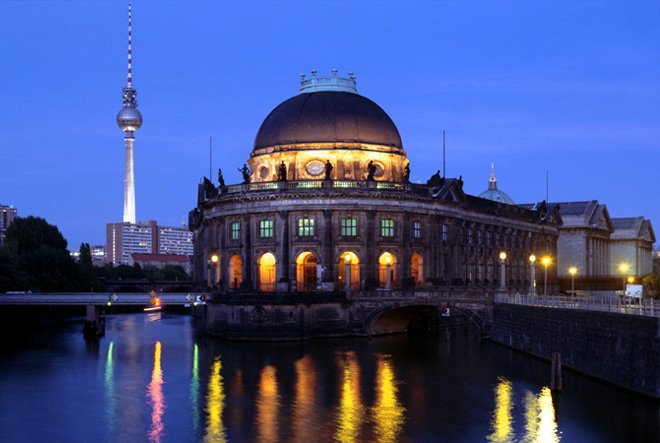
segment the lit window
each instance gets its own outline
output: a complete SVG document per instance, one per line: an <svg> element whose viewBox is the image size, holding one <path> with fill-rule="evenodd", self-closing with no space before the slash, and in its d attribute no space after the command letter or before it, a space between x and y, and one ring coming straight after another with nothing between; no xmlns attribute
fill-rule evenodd
<svg viewBox="0 0 660 443"><path fill-rule="evenodd" d="M231 225L231 239L234 240L239 240L240 238L240 222L233 222Z"/></svg>
<svg viewBox="0 0 660 443"><path fill-rule="evenodd" d="M471 244L473 243L473 233L472 229L468 229L468 243Z"/></svg>
<svg viewBox="0 0 660 443"><path fill-rule="evenodd" d="M259 233L260 237L264 238L268 238L273 237L273 220L261 220L259 223Z"/></svg>
<svg viewBox="0 0 660 443"><path fill-rule="evenodd" d="M482 243L482 233L481 231L477 231L477 242L480 246Z"/></svg>
<svg viewBox="0 0 660 443"><path fill-rule="evenodd" d="M390 219L385 219L381 220L381 233L382 237L393 237L394 235L394 220Z"/></svg>
<svg viewBox="0 0 660 443"><path fill-rule="evenodd" d="M314 220L309 218L304 218L302 219L298 219L298 235L304 237L314 236Z"/></svg>
<svg viewBox="0 0 660 443"><path fill-rule="evenodd" d="M345 218L341 220L341 236L357 236L357 219L351 218Z"/></svg>
<svg viewBox="0 0 660 443"><path fill-rule="evenodd" d="M421 238L421 222L419 221L414 221L413 224L413 238L417 239Z"/></svg>
<svg viewBox="0 0 660 443"><path fill-rule="evenodd" d="M442 239L443 241L447 241L448 239L448 226L445 224L443 224L442 227Z"/></svg>

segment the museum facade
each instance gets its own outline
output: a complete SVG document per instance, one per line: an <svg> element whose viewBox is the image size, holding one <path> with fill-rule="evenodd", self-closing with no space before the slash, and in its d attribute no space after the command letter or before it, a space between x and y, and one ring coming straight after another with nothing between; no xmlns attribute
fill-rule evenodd
<svg viewBox="0 0 660 443"><path fill-rule="evenodd" d="M217 185L206 178L199 188L197 208L190 212L189 225L194 235L193 277L197 288L221 291L297 292L403 290L455 287L527 291L534 286L534 267L542 266L541 257L551 258L546 265L550 285L556 280L557 243L561 221L558 209L551 210L542 202L533 210L464 193L462 180L434 174L426 184L409 183L410 167L398 130L388 115L374 102L358 94L354 77L339 78L334 71L332 77L302 77L299 93L276 107L265 119L256 136L254 146L241 170L245 182L226 186L220 171ZM530 256L539 257L537 262L530 261Z"/></svg>

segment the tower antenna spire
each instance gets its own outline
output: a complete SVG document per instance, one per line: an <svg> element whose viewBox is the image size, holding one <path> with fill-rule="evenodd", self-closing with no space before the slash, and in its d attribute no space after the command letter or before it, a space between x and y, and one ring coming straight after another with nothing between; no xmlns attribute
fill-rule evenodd
<svg viewBox="0 0 660 443"><path fill-rule="evenodd" d="M128 58L127 73L127 88L132 88L132 50L131 46L132 40L132 4L133 3L129 2L128 9L128 50L127 54Z"/></svg>

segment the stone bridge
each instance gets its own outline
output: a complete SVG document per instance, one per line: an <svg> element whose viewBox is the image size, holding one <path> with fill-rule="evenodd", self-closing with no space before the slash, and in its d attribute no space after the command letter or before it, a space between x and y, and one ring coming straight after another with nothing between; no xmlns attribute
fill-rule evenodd
<svg viewBox="0 0 660 443"><path fill-rule="evenodd" d="M294 340L325 337L368 336L405 332L413 318L429 308L448 308L445 312L451 316L461 315L478 327L485 336L489 334L492 322L492 310L494 293L463 291L376 291L365 292L305 293L225 293L212 296L206 306L206 315L202 317L201 328L207 333L233 339L245 339Z"/></svg>

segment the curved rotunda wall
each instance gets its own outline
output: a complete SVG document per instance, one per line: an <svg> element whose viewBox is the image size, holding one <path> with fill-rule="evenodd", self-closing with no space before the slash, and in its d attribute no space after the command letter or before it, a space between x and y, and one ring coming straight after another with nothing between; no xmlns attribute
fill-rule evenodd
<svg viewBox="0 0 660 443"><path fill-rule="evenodd" d="M317 180L325 178L325 166L329 160L332 169L330 178L336 180L366 180L370 161L376 168L375 179L385 181L402 181L407 160L398 130L388 115L374 102L355 93L333 90L322 90L301 93L281 103L264 120L255 139L254 148L248 161L251 169L251 182L277 181L282 161L287 168L287 180Z"/></svg>

